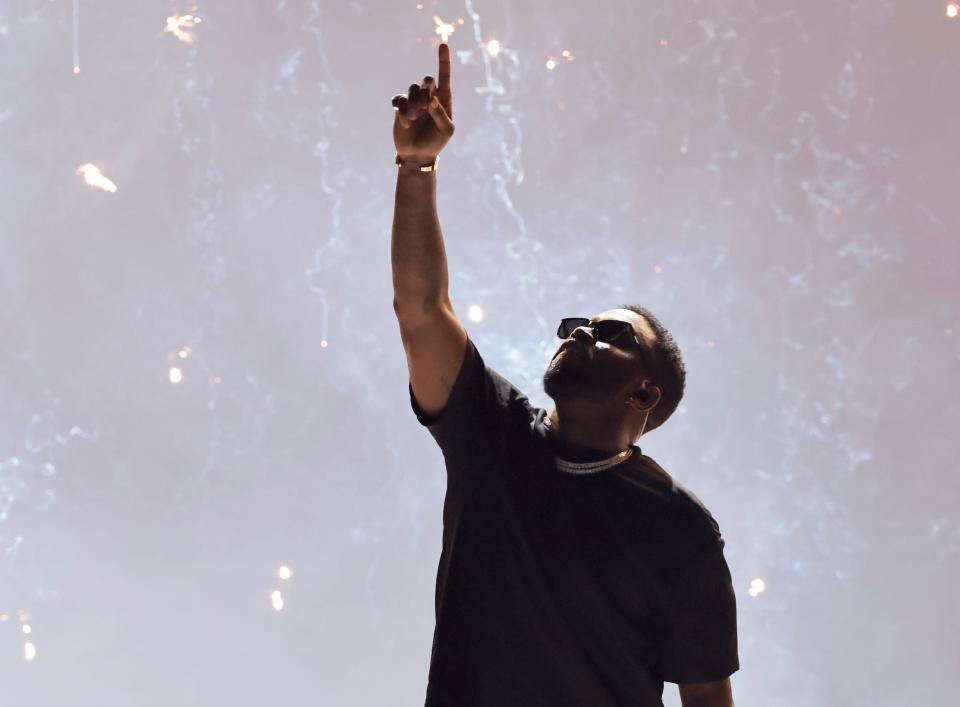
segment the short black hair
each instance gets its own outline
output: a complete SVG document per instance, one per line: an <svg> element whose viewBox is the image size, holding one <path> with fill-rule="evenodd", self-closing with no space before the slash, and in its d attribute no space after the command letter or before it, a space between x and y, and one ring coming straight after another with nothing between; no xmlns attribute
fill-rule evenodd
<svg viewBox="0 0 960 707"><path fill-rule="evenodd" d="M655 334L656 338L652 345L652 360L648 359L654 384L661 388L661 399L650 415L646 431L655 429L664 423L678 407L684 393L686 371L681 352L672 335L650 311L640 305L621 305L620 308L631 311L641 316L649 323Z"/></svg>

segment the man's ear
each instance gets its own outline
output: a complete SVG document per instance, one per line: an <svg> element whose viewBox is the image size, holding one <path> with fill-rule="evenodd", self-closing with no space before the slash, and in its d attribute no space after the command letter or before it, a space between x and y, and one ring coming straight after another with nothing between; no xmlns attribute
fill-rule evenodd
<svg viewBox="0 0 960 707"><path fill-rule="evenodd" d="M636 398L640 405L640 410L644 412L653 410L659 402L661 397L661 389L657 386L651 385L649 379L643 381L640 389L631 397Z"/></svg>

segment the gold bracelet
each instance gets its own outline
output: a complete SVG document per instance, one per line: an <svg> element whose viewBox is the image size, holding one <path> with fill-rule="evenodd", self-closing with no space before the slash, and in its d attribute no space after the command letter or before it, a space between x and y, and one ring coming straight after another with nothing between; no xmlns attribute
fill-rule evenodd
<svg viewBox="0 0 960 707"><path fill-rule="evenodd" d="M427 173L437 171L438 160L439 156L436 156L433 161L429 164L420 166L418 171ZM398 167L403 165L402 159L399 154L396 157L396 164Z"/></svg>

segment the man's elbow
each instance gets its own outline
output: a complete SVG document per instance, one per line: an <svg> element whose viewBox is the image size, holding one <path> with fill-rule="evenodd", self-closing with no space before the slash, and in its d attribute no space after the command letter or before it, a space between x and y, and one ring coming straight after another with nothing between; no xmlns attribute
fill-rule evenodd
<svg viewBox="0 0 960 707"><path fill-rule="evenodd" d="M683 707L734 707L730 677L721 680L707 683L688 683L679 685L680 696Z"/></svg>

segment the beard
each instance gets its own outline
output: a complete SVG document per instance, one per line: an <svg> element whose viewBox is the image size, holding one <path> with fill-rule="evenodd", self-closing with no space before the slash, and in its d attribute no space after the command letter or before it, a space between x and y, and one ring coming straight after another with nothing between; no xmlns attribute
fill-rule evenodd
<svg viewBox="0 0 960 707"><path fill-rule="evenodd" d="M586 402L602 403L609 402L618 391L616 385L605 377L595 361L568 348L556 356L549 364L543 378L544 392L555 401L562 400L580 400Z"/></svg>

